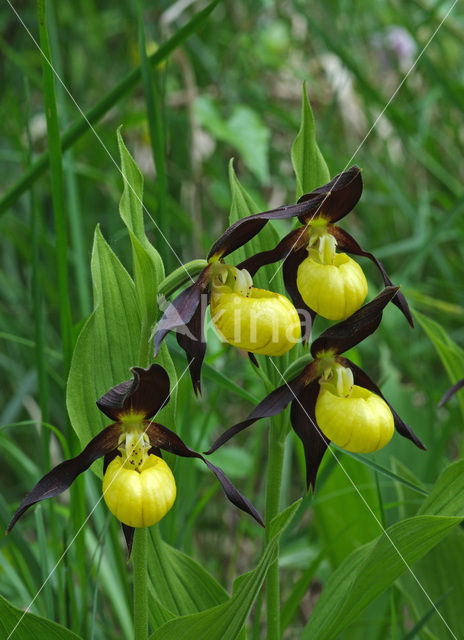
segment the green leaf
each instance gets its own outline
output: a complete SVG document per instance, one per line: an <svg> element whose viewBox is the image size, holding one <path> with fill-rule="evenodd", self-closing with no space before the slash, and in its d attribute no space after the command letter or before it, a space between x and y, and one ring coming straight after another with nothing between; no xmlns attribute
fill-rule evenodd
<svg viewBox="0 0 464 640"><path fill-rule="evenodd" d="M377 493L371 471L365 466L337 451L336 454L340 464L336 466L317 493L313 505L315 513L315 525L328 547L328 555L333 567L337 566L354 550L373 539L379 533L379 526L372 514L380 519L380 513ZM361 488L362 494L372 512L362 503L358 493L352 485Z"/></svg>
<svg viewBox="0 0 464 640"><path fill-rule="evenodd" d="M364 455L358 454L340 449L337 449L340 451L356 460L361 464L386 477L387 477L424 496L428 495L427 491L418 480L414 481L405 477L410 474L410 470L405 471L402 475L394 472L389 469L378 464Z"/></svg>
<svg viewBox="0 0 464 640"><path fill-rule="evenodd" d="M317 144L314 119L304 82L303 87L301 121L300 129L292 146L291 154L292 162L296 176L297 182L297 200L302 195L311 191L315 188L324 184L330 180L330 175L328 167L324 158Z"/></svg>
<svg viewBox="0 0 464 640"><path fill-rule="evenodd" d="M432 612L426 624L427 637L436 640L450 640L464 637L464 617L462 613L464 565L464 536L462 531L457 528L445 540L440 543L415 565L414 573L420 584L409 574L405 574L400 578L399 585L416 615L418 621ZM439 615L431 604L429 598L435 603L439 603ZM451 629L452 633L448 632L446 625Z"/></svg>
<svg viewBox="0 0 464 640"><path fill-rule="evenodd" d="M129 153L120 134L121 126L117 132L117 136L121 162L121 169L124 179L124 186L119 209L121 218L127 227L132 247L133 265L133 274L141 317L140 350L138 361L147 365L150 359L150 339L152 327L156 322L158 315L157 296L159 283L164 279L164 265L159 254L149 241L145 233L143 213L143 177L135 162Z"/></svg>
<svg viewBox="0 0 464 640"><path fill-rule="evenodd" d="M390 527L376 539L351 553L332 575L314 609L311 617L301 636L301 640L328 640L336 637L378 596L383 592L416 561L420 559L441 541L464 517L464 476L462 472L464 462L460 462L448 468L438 480L435 487L420 509L420 515L400 521ZM440 499L438 494L444 494L444 498ZM423 515L426 511L430 515Z"/></svg>
<svg viewBox="0 0 464 640"><path fill-rule="evenodd" d="M94 291L95 310L84 326L78 338L72 360L67 389L67 406L72 425L84 446L109 422L98 409L95 403L98 398L116 384L130 378L130 367L138 364L141 322L134 282L104 239L98 227L95 232L91 269Z"/></svg>
<svg viewBox="0 0 464 640"><path fill-rule="evenodd" d="M151 355L153 349L151 342L152 329L158 318L159 314L157 299L159 284L164 280L165 274L164 265L160 255L148 239L145 232L143 202L143 177L135 162L126 147L122 138L119 127L117 134L121 163L121 168L124 178L123 191L119 208L120 216L128 230L132 248L133 266L133 277L141 320L139 335L139 350L136 361L141 366L146 366L152 359ZM157 418L161 423L165 419L172 429L175 423L175 413L177 393L176 383L177 379L175 368L166 346L163 345L157 358L157 362L167 370L171 383L171 400L165 408L158 414Z"/></svg>
<svg viewBox="0 0 464 640"><path fill-rule="evenodd" d="M464 377L464 350L457 345L448 335L443 327L433 320L413 309L413 314L432 342L441 360L452 385ZM457 396L463 417L464 417L464 393L458 393ZM444 394L448 387L444 386L442 390Z"/></svg>
<svg viewBox="0 0 464 640"><path fill-rule="evenodd" d="M79 636L60 625L50 620L30 613L26 613L22 610L11 605L7 600L0 596L0 637L7 639L14 632L14 640L29 640L32 638L36 640L81 640Z"/></svg>
<svg viewBox="0 0 464 640"><path fill-rule="evenodd" d="M254 173L259 180L264 183L269 180L269 169L268 164L270 132L258 114L250 108L242 105L236 106L229 119L225 120L222 116L217 102L205 96L200 96L194 101L194 113L200 124L212 134L216 139L227 143L234 147L240 154L241 158L250 171Z"/></svg>
<svg viewBox="0 0 464 640"><path fill-rule="evenodd" d="M229 181L232 198L229 220L231 225L238 220L247 216L256 214L260 211L253 199L241 184L234 170L232 158L229 163ZM233 259L236 264L257 253L274 247L280 241L280 237L273 225L269 221L262 230L244 246L233 253ZM272 288L272 290L281 293L285 293L280 262L263 267L253 279L255 286L262 288Z"/></svg>
<svg viewBox="0 0 464 640"><path fill-rule="evenodd" d="M157 603L177 617L198 612L215 606L228 600L229 594L205 569L190 557L161 540L157 528L151 527L150 532L152 547L148 557L148 567L151 580L155 609Z"/></svg>
<svg viewBox="0 0 464 640"><path fill-rule="evenodd" d="M356 619L363 609L386 589L407 569L405 562L410 565L422 557L448 534L453 527L459 523L462 517L447 517L419 516L396 523L388 528L386 534L382 534L379 538L353 552L349 556L331 576L326 587L317 603L309 622L302 634L300 640L331 640L336 637L351 623Z"/></svg>
<svg viewBox="0 0 464 640"><path fill-rule="evenodd" d="M262 183L267 183L269 179L269 159L268 161L270 133L269 130L257 113L248 107L242 105L236 107L228 121L231 141L240 153L243 161Z"/></svg>
<svg viewBox="0 0 464 640"><path fill-rule="evenodd" d="M238 180L233 167L233 158L229 164L229 180L232 198L229 220L230 224L244 217L258 213L259 209L255 202ZM268 222L262 230L244 246L233 253L234 264L238 264L246 258L260 252L272 248L278 244L280 237L272 223ZM282 266L281 261L264 267L253 277L253 282L256 287L287 295L283 281ZM264 369L267 373L268 378L277 385L282 384L279 372L285 370L288 364L288 358L287 354L278 358L278 372L270 359L260 357ZM295 346L294 358L296 355Z"/></svg>
<svg viewBox="0 0 464 640"><path fill-rule="evenodd" d="M461 460L448 466L438 480L419 510L417 515L430 514L444 516L455 516L453 515L464 513L464 460Z"/></svg>
<svg viewBox="0 0 464 640"><path fill-rule="evenodd" d="M276 558L278 541L283 531L290 521L299 505L300 500L289 507L275 518L271 524L271 534L257 567L252 571L240 577L236 583L232 597L225 602L207 610L170 621L151 635L149 640L177 640L184 637L199 638L208 638L208 640L236 640L248 616L252 606L261 588L268 570L270 566Z"/></svg>

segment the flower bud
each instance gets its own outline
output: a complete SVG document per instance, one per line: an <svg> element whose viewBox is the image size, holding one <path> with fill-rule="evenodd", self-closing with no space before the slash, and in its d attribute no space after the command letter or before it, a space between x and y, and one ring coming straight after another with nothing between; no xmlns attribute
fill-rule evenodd
<svg viewBox="0 0 464 640"><path fill-rule="evenodd" d="M394 423L393 416L387 404L381 397L362 387L354 385L350 397L341 397L332 393L329 389L322 387L318 395L315 411L316 419L321 432L336 445L348 451L360 453L369 453L379 450L389 442L393 435L394 429Z"/></svg>
<svg viewBox="0 0 464 640"><path fill-rule="evenodd" d="M251 287L247 296L235 291L213 290L211 298L211 315L214 325L223 339L234 346L257 354L275 356L284 354L294 346L300 337L301 331L299 316L294 306L287 298L282 295L265 290Z"/></svg>
<svg viewBox="0 0 464 640"><path fill-rule="evenodd" d="M347 318L361 307L367 295L368 288L366 279L360 265L344 253L336 253L332 264L324 264L311 255L300 263L297 274L297 287L305 303L319 315L333 321L339 321Z"/></svg>
<svg viewBox="0 0 464 640"><path fill-rule="evenodd" d="M121 456L115 457L107 467L103 480L103 494L106 504L113 515L124 524L133 527L141 527L150 526L161 520L171 508L176 498L176 487L173 475L169 467L163 459L150 453L137 469L128 467Z"/></svg>

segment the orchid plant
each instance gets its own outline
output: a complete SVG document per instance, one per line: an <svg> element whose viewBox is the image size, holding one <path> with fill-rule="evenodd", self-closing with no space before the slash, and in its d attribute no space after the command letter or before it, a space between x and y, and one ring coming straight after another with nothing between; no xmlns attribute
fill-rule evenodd
<svg viewBox="0 0 464 640"><path fill-rule="evenodd" d="M421 449L426 448L410 427L402 420L366 373L343 354L375 332L389 301L398 307L412 327L412 317L406 299L373 254L362 249L352 236L336 224L355 208L362 194L361 170L355 165L301 196L296 204L286 204L272 210L246 215L228 227L213 245L205 260L195 262L194 280L188 263L166 278L161 258L145 234L142 207L142 179L118 132L123 174L126 178L120 213L129 233L133 258L133 276L124 269L97 228L92 263L96 309L82 330L75 349L68 384L68 405L71 421L84 447L81 453L48 471L21 501L8 527L9 532L33 504L64 492L81 473L103 457L102 485L102 494L110 512L121 522L130 554L134 540L134 564L139 568L134 588L137 640L145 639L148 632L146 594L146 529L159 523L183 492L162 452L201 461L217 477L229 501L266 528L266 544L253 592L255 597L267 575L267 639L280 638L277 544L279 535L295 510L295 505L279 516L280 484L285 439L290 425L303 443L308 488L315 489L317 472L330 442L350 452L369 453L388 445L395 429ZM293 375L283 376L276 362L271 361L283 380L245 419L230 427L212 443L201 442L207 453L200 453L183 442L175 415L177 377L165 339L172 330L186 356L195 394L201 393L201 372L206 350L204 318L208 305L216 331L223 341L248 353L257 367L256 354L265 358L288 355ZM271 418L265 522L252 504L208 457L231 438L261 418ZM225 259L260 235L270 221L297 219L300 223L273 247L251 253L239 264L229 263ZM255 287L253 280L259 268L282 260L286 293ZM346 254L370 258L381 272L385 288L366 305L367 282L361 266ZM311 341L311 326L317 314L337 323L321 333L311 344L311 356L299 357L302 348L295 345ZM159 321L155 303L157 291L173 296ZM101 412L113 422L108 426L102 420ZM290 418L282 412L291 403ZM301 322L309 313L310 323ZM126 381L131 368L133 379Z"/></svg>

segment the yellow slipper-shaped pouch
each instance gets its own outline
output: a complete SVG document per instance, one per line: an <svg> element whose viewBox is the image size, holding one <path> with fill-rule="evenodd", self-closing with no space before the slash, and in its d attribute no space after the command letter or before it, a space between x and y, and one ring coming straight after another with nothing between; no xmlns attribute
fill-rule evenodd
<svg viewBox="0 0 464 640"><path fill-rule="evenodd" d="M143 527L150 526L160 521L173 506L176 496L176 484L172 473L165 461L156 455L151 454L146 456L141 465L135 469L127 466L131 461L124 462L121 456L115 457L107 467L103 480L103 493L104 499L109 509L118 520L131 527Z"/></svg>
<svg viewBox="0 0 464 640"><path fill-rule="evenodd" d="M305 303L319 315L330 320L337 321L346 319L361 307L367 295L368 285L362 269L359 264L344 253L336 253L331 264L325 264L310 256L300 264L297 273L297 287Z"/></svg>
<svg viewBox="0 0 464 640"><path fill-rule="evenodd" d="M320 430L336 445L348 451L360 453L369 453L379 450L389 442L394 432L394 423L393 416L386 402L380 397L367 389L354 385L349 397L341 397L322 387L318 395L315 411L316 419Z"/></svg>

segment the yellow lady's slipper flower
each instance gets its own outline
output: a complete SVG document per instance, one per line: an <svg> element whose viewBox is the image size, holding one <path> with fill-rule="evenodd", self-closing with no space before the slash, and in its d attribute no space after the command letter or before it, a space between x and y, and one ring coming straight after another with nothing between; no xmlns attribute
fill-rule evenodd
<svg viewBox="0 0 464 640"><path fill-rule="evenodd" d="M193 284L178 295L167 308L158 324L154 338L155 358L162 342L169 331L176 329L178 343L186 353L195 393L201 392L200 380L202 364L206 350L206 346L203 327L206 308L210 303L212 321L223 339L233 346L247 350L249 354L272 355L277 356L285 354L298 342L301 332L299 316L293 305L285 296L255 287L248 271L224 263L220 257L219 245L215 245L217 252L210 257L210 261Z"/></svg>
<svg viewBox="0 0 464 640"><path fill-rule="evenodd" d="M348 317L361 307L367 295L368 287L365 276L360 266L345 253L339 253L334 256L333 262L329 264L322 263L315 257L309 256L299 264L297 275L297 287L305 304L317 314L330 320L339 321Z"/></svg>
<svg viewBox="0 0 464 640"><path fill-rule="evenodd" d="M131 461L118 456L111 461L106 470L103 481L103 494L105 502L113 515L123 523L131 527L141 527L150 526L160 521L173 506L176 496L176 486L173 474L164 460L153 454L149 454L138 468L134 469L131 465Z"/></svg>
<svg viewBox="0 0 464 640"><path fill-rule="evenodd" d="M348 318L324 331L312 344L311 351L313 358L298 375L274 390L256 406L246 419L232 426L219 436L207 453L213 453L232 437L262 418L275 416L281 412L291 403L291 425L303 444L305 456L307 486L315 487L317 472L323 457L331 441L342 448L352 452L366 453L375 451L386 445L392 437L394 429L421 449L426 449L421 441L388 403L375 383L355 364L340 354L356 345L378 328L385 306L397 295L398 287L386 287L379 295Z"/></svg>
<svg viewBox="0 0 464 640"><path fill-rule="evenodd" d="M167 373L160 365L154 364L147 369L132 368L133 379L115 386L97 401L97 407L114 422L96 436L77 457L63 462L46 474L24 498L13 517L7 529L7 534L29 507L42 500L58 495L67 489L79 474L88 469L95 460L104 456L103 496L111 512L122 522L127 544L130 552L135 527L149 526L159 521L171 509L176 497L176 487L173 475L167 464L162 460L160 449L184 457L201 459L217 477L228 499L235 505L255 518L262 525L262 518L253 506L234 486L219 467L212 464L199 453L191 449L172 431L152 419L169 402L170 382Z"/></svg>
<svg viewBox="0 0 464 640"><path fill-rule="evenodd" d="M363 185L359 167L354 166L335 177L328 183L301 197L297 204L283 206L275 209L243 218L234 223L212 247L208 259L220 250L223 257L258 233L269 220L297 217L302 226L293 230L272 249L258 253L236 266L240 269L245 269L253 276L263 266L283 259L283 273L286 289L305 323L305 339L309 339L310 327L307 318L308 312L313 319L316 314L338 321L347 317L361 306L367 294L367 283L359 265L346 256L343 252L368 258L378 267L386 286L393 286L382 263L371 253L363 250L352 236L336 224L353 209L361 197ZM413 321L407 302L400 291L395 297L394 304L399 307L412 327Z"/></svg>
<svg viewBox="0 0 464 640"><path fill-rule="evenodd" d="M256 354L275 356L280 356L287 352L296 344L301 334L299 317L292 303L285 297L279 294L253 287L252 279L246 270L241 270L225 265L218 265L212 281L210 306L212 320L221 337L230 344Z"/></svg>
<svg viewBox="0 0 464 640"><path fill-rule="evenodd" d="M368 453L376 451L385 446L392 438L394 431L394 423L393 416L387 404L381 397L365 388L355 385L348 396L339 396L328 389L320 388L315 408L315 416L317 424L324 435L336 445L348 451L360 453Z"/></svg>

